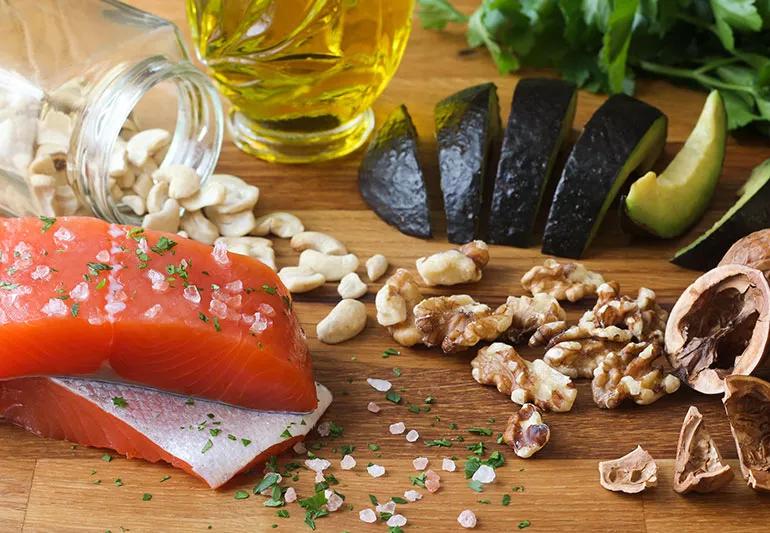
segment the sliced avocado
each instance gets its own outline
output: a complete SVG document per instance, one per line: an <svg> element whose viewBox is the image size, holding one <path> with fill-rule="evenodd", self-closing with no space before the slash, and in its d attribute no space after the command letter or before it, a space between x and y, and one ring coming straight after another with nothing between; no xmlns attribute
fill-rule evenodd
<svg viewBox="0 0 770 533"><path fill-rule="evenodd" d="M488 226L488 242L523 247L531 245L533 228L546 184L552 172L555 160L572 125L574 119L577 96L575 85L563 80L534 78L519 80L512 99L511 109L503 140L491 204Z"/></svg>
<svg viewBox="0 0 770 533"><path fill-rule="evenodd" d="M542 252L563 257L579 258L593 239L608 208L630 173L635 170L646 172L659 156L665 143L667 128L667 117L656 108L627 95L619 94L610 97L593 115L570 153L556 190L546 224Z"/></svg>
<svg viewBox="0 0 770 533"><path fill-rule="evenodd" d="M407 235L428 238L432 235L430 222L428 198L424 176L418 157L417 144L417 133L406 107L401 105L389 115L368 147L359 168L359 189L363 198L378 216Z"/></svg>
<svg viewBox="0 0 770 533"><path fill-rule="evenodd" d="M686 143L664 171L658 176L652 171L633 183L625 200L625 212L630 219L648 232L663 238L671 238L682 234L702 217L710 202L722 169L727 133L727 118L723 101L717 90L709 94L699 118Z"/></svg>
<svg viewBox="0 0 770 533"><path fill-rule="evenodd" d="M435 108L435 119L439 166L447 225L448 240L453 243L465 243L474 239L479 232L479 220L484 198L488 170L497 149L501 128L496 86L492 83L486 83L462 90L440 101Z"/></svg>
<svg viewBox="0 0 770 533"><path fill-rule="evenodd" d="M739 239L755 231L770 227L770 158L753 169L751 175L747 181L744 192L732 207L710 228L690 244L677 251L671 262L683 267L700 270L705 270L716 266L730 246Z"/></svg>

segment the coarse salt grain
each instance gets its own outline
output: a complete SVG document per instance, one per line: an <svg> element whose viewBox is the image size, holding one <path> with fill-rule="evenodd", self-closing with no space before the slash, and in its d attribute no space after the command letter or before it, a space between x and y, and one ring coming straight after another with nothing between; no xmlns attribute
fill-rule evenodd
<svg viewBox="0 0 770 533"><path fill-rule="evenodd" d="M373 402L369 402L367 406L367 410L373 413L379 413L381 409L377 403Z"/></svg>
<svg viewBox="0 0 770 533"><path fill-rule="evenodd" d="M276 315L275 310L271 305L264 303L260 303L258 307L259 312L265 315L271 317Z"/></svg>
<svg viewBox="0 0 770 533"><path fill-rule="evenodd" d="M55 298L51 298L41 309L43 313L50 317L55 316L63 316L67 314L68 310L67 306L61 299Z"/></svg>
<svg viewBox="0 0 770 533"><path fill-rule="evenodd" d="M390 390L392 386L391 382L382 379L372 378L367 378L367 383L376 390L380 392L386 392Z"/></svg>
<svg viewBox="0 0 770 533"><path fill-rule="evenodd" d="M253 317L254 319L249 329L250 333L259 334L267 330L270 325L272 325L272 320L263 316L260 312L256 312Z"/></svg>
<svg viewBox="0 0 770 533"><path fill-rule="evenodd" d="M69 242L74 240L74 234L64 227L60 227L54 234L54 238L58 243Z"/></svg>
<svg viewBox="0 0 770 533"><path fill-rule="evenodd" d="M398 423L391 424L389 427L389 432L394 435L401 434L405 431L405 424L402 422L396 422Z"/></svg>
<svg viewBox="0 0 770 533"><path fill-rule="evenodd" d="M156 304L151 307L145 311L144 316L151 319L156 317L162 310L162 306L160 304Z"/></svg>
<svg viewBox="0 0 770 533"><path fill-rule="evenodd" d="M421 470L425 470L429 463L429 459L426 457L417 457L412 461L414 469L419 471Z"/></svg>
<svg viewBox="0 0 770 533"><path fill-rule="evenodd" d="M311 470L318 473L323 471L327 469L331 466L331 463L327 460L319 458L315 458L313 459L309 459L304 462L305 466Z"/></svg>
<svg viewBox="0 0 770 533"><path fill-rule="evenodd" d="M422 499L422 494L415 490L411 490L411 489L404 492L404 498L409 502L414 502L419 500Z"/></svg>
<svg viewBox="0 0 770 533"><path fill-rule="evenodd" d="M108 250L102 250L97 253L95 257L97 261L104 263L107 263L110 259L110 254Z"/></svg>
<svg viewBox="0 0 770 533"><path fill-rule="evenodd" d="M89 287L87 283L83 281L78 283L70 292L69 295L73 300L80 302L87 300L89 296L90 291Z"/></svg>
<svg viewBox="0 0 770 533"><path fill-rule="evenodd" d="M359 513L359 519L366 523L373 523L377 521L377 517L374 511L369 508L365 508L367 509L362 509Z"/></svg>
<svg viewBox="0 0 770 533"><path fill-rule="evenodd" d="M314 483L320 483L325 482L325 477L323 471L319 471L315 473Z"/></svg>
<svg viewBox="0 0 770 533"><path fill-rule="evenodd" d="M406 437L405 437L407 441L411 443L416 442L419 438L419 432L416 430L412 429L407 433Z"/></svg>
<svg viewBox="0 0 770 533"><path fill-rule="evenodd" d="M228 314L228 308L226 304L217 300L212 299L209 306L209 310L212 314L220 319L225 319Z"/></svg>
<svg viewBox="0 0 770 533"><path fill-rule="evenodd" d="M326 489L325 494L327 501L326 506L328 511L332 512L336 511L343 505L344 501L339 495L330 489Z"/></svg>
<svg viewBox="0 0 770 533"><path fill-rule="evenodd" d="M396 508L396 504L392 499L384 503L376 505L375 510L378 513L386 513L391 514L395 513Z"/></svg>
<svg viewBox="0 0 770 533"><path fill-rule="evenodd" d="M456 466L455 461L449 458L443 458L442 463L442 470L449 472L453 472L456 471Z"/></svg>
<svg viewBox="0 0 770 533"><path fill-rule="evenodd" d="M432 493L437 492L440 488L440 476L432 470L425 471L425 486L428 491Z"/></svg>
<svg viewBox="0 0 770 533"><path fill-rule="evenodd" d="M216 262L221 265L229 265L230 261L228 254L227 247L225 243L221 241L217 241L214 245L211 254Z"/></svg>
<svg viewBox="0 0 770 533"><path fill-rule="evenodd" d="M353 469L356 465L356 461L352 455L346 454L340 462L340 466L342 470L349 470Z"/></svg>
<svg viewBox="0 0 770 533"><path fill-rule="evenodd" d="M328 421L326 421L321 423L317 426L316 430L321 437L327 437L330 435L330 431L331 423Z"/></svg>
<svg viewBox="0 0 770 533"><path fill-rule="evenodd" d="M464 528L475 528L477 521L476 515L471 510L467 509L461 512L457 518L457 522Z"/></svg>
<svg viewBox="0 0 770 533"><path fill-rule="evenodd" d="M198 289L195 285L189 285L183 289L183 294L184 298L190 302L196 304L200 303L201 299L200 293Z"/></svg>
<svg viewBox="0 0 770 533"><path fill-rule="evenodd" d="M386 525L389 527L400 527L406 525L407 521L406 517L400 514L393 515L387 520Z"/></svg>
<svg viewBox="0 0 770 533"><path fill-rule="evenodd" d="M142 237L138 242L138 249L142 252L146 254L148 254L150 250L148 243L146 239L147 238Z"/></svg>
<svg viewBox="0 0 770 533"><path fill-rule="evenodd" d="M165 275L158 271L153 269L149 269L146 274L147 278L151 281L152 289L157 291L162 292L168 289L169 285L166 279Z"/></svg>
<svg viewBox="0 0 770 533"><path fill-rule="evenodd" d="M243 291L243 284L241 280L235 280L235 281L228 283L224 286L225 290L226 290L232 293L239 293Z"/></svg>
<svg viewBox="0 0 770 533"><path fill-rule="evenodd" d="M368 474L369 473L372 477L377 478L383 476L385 473L385 469L384 467L380 465L373 464L367 467Z"/></svg>
<svg viewBox="0 0 770 533"><path fill-rule="evenodd" d="M300 441L296 443L295 443L292 449L297 454L303 454L307 452L307 449L304 443L305 442Z"/></svg>
<svg viewBox="0 0 770 533"><path fill-rule="evenodd" d="M292 503L297 500L297 495L296 490L292 487L288 487L285 492L284 495L284 499L286 503Z"/></svg>
<svg viewBox="0 0 770 533"><path fill-rule="evenodd" d="M38 265L31 274L31 278L34 280L47 280L50 275L51 271L50 267L43 265Z"/></svg>
<svg viewBox="0 0 770 533"><path fill-rule="evenodd" d="M120 301L111 302L106 304L104 308L108 315L113 315L123 311L126 309L126 304Z"/></svg>
<svg viewBox="0 0 770 533"><path fill-rule="evenodd" d="M108 231L108 234L113 238L117 238L126 235L126 233L124 229L123 229L119 226L115 224L110 224Z"/></svg>
<svg viewBox="0 0 770 533"><path fill-rule="evenodd" d="M494 469L487 465L482 464L476 471L472 476L472 480L477 481L481 483L487 484L492 482L496 479L496 474Z"/></svg>

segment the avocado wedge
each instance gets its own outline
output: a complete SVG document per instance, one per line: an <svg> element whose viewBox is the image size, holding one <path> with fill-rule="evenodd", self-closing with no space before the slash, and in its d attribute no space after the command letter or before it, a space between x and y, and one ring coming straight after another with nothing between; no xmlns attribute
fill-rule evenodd
<svg viewBox="0 0 770 533"><path fill-rule="evenodd" d="M534 78L519 80L512 99L510 113L503 140L491 204L488 225L488 242L523 247L531 245L534 226L546 184L551 175L556 158L573 123L577 97L576 87L572 83L556 79L541 79Z"/></svg>
<svg viewBox="0 0 770 533"><path fill-rule="evenodd" d="M423 171L420 165L417 148L417 133L406 107L401 105L389 115L368 147L359 168L359 189L363 198L378 216L407 235L423 238L432 237L428 199Z"/></svg>
<svg viewBox="0 0 770 533"><path fill-rule="evenodd" d="M699 118L686 143L664 171L658 176L653 172L649 172L634 183L625 199L625 214L636 224L651 234L664 238L671 238L682 234L702 217L710 202L722 170L727 132L727 119L723 99L716 89L709 94Z"/></svg>
<svg viewBox="0 0 770 533"><path fill-rule="evenodd" d="M479 232L479 221L484 199L488 171L497 149L501 128L496 86L492 83L485 83L462 90L440 101L435 108L435 119L441 189L443 194L447 226L448 240L453 243L466 243L474 239Z"/></svg>
<svg viewBox="0 0 770 533"><path fill-rule="evenodd" d="M579 258L593 239L607 210L630 173L636 170L646 173L659 156L665 143L667 128L667 118L659 109L626 95L620 94L610 97L593 115L570 153L556 190L546 224L542 249L542 253L571 258Z"/></svg>
<svg viewBox="0 0 770 533"><path fill-rule="evenodd" d="M745 185L743 193L732 207L710 228L690 244L677 251L671 262L683 267L699 270L705 270L716 266L724 254L735 241L755 231L770 227L770 158L753 169L751 174Z"/></svg>

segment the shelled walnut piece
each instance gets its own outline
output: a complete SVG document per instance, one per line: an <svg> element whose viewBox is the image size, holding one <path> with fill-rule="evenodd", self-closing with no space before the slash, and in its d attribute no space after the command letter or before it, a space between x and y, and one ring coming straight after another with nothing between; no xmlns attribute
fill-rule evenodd
<svg viewBox="0 0 770 533"><path fill-rule="evenodd" d="M719 490L729 483L734 477L731 467L725 463L714 441L706 429L703 417L696 407L691 405L685 417L680 433L674 470L673 490L681 494L685 494L692 491L702 493L713 492Z"/></svg>
<svg viewBox="0 0 770 533"><path fill-rule="evenodd" d="M545 446L550 438L550 428L543 421L540 409L532 403L526 403L509 418L502 440L513 449L516 455L522 458L529 458Z"/></svg>
<svg viewBox="0 0 770 533"><path fill-rule="evenodd" d="M560 301L565 299L574 302L593 294L600 285L604 283L604 279L601 274L588 270L581 263L562 263L550 258L545 260L543 266L536 266L529 270L521 279L522 286L533 294L544 293L548 294Z"/></svg>
<svg viewBox="0 0 770 533"><path fill-rule="evenodd" d="M416 262L418 272L426 286L446 286L479 281L482 277L482 271L489 261L489 253L487 243L477 240L464 245L458 250L450 250L419 258Z"/></svg>
<svg viewBox="0 0 770 533"><path fill-rule="evenodd" d="M495 385L501 393L509 394L512 401L519 404L532 403L543 410L559 412L565 412L571 409L577 394L576 389L570 378L550 367L540 359L530 362L523 359L512 346L502 343L494 343L489 346L481 349L471 363L473 379L484 385Z"/></svg>
<svg viewBox="0 0 770 533"><path fill-rule="evenodd" d="M422 332L416 327L413 308L424 299L419 286L410 272L404 269L398 269L384 284L375 297L375 304L377 312L377 320L380 325L387 327L394 340L402 346L412 346L421 342Z"/></svg>
<svg viewBox="0 0 770 533"><path fill-rule="evenodd" d="M657 466L651 455L639 445L634 450L619 459L604 461L599 463L600 484L607 490L632 494L639 493L649 487L655 487L657 483Z"/></svg>
<svg viewBox="0 0 770 533"><path fill-rule="evenodd" d="M512 344L520 343L523 338L534 333L537 329L546 324L566 320L566 314L564 310L556 299L548 294L539 293L531 297L526 296L514 297L509 297L506 303L508 311L512 318L512 322L505 335Z"/></svg>
<svg viewBox="0 0 770 533"><path fill-rule="evenodd" d="M770 491L770 449L767 444L770 440L770 383L752 376L732 375L725 378L725 394L723 401L737 449L743 477L751 488L760 491Z"/></svg>

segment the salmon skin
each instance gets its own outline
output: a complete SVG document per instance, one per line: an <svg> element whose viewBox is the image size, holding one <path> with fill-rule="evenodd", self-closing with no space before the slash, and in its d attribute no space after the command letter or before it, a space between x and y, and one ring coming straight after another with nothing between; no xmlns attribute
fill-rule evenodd
<svg viewBox="0 0 770 533"><path fill-rule="evenodd" d="M332 398L330 391L320 384L316 384L317 408L308 415L257 411L204 400L194 400L141 387L71 378L32 377L0 382L0 416L40 436L66 440L84 445L111 449L130 458L140 458L152 462L165 461L201 479L213 488L221 486L237 474L249 470L269 457L287 449L307 434L330 404Z"/></svg>
<svg viewBox="0 0 770 533"><path fill-rule="evenodd" d="M316 408L316 395L310 356L303 331L292 308L290 294L273 271L257 260L170 234L111 224L95 218L74 217L54 219L20 218L0 219L0 380L29 376L83 377L143 385L178 394L205 398L254 409L308 412Z"/></svg>

